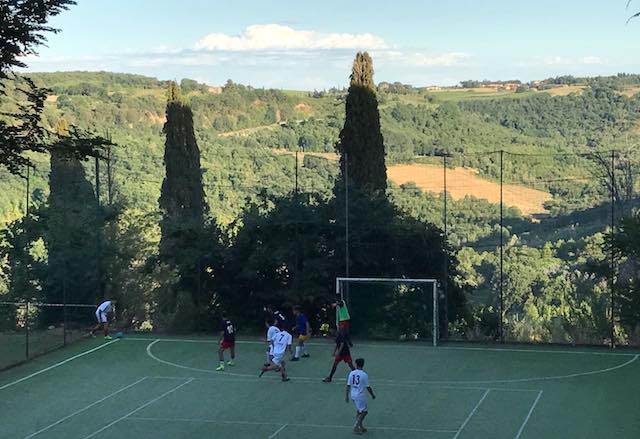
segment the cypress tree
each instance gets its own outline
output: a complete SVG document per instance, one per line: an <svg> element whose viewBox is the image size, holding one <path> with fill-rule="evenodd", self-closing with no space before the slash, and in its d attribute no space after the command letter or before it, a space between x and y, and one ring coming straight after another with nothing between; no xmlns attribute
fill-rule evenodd
<svg viewBox="0 0 640 439"><path fill-rule="evenodd" d="M50 190L47 218L47 232L45 237L48 253L48 278L45 296L46 301L59 303L66 299L66 303L95 303L99 292L95 288L97 281L95 237L98 232L95 228L95 196L93 186L87 179L83 165L73 152L66 150L63 142L51 149L49 182ZM60 137L68 136L68 123L62 118L57 122L56 131ZM54 323L51 319L46 323Z"/></svg>
<svg viewBox="0 0 640 439"><path fill-rule="evenodd" d="M343 179L345 171L345 160L348 167L349 187L370 195L384 193L387 186L384 143L380 125L380 119L373 75L373 66L371 56L366 52L358 52L353 63L349 89L346 101L346 111L344 127L341 131L336 149L341 155L340 163Z"/></svg>
<svg viewBox="0 0 640 439"><path fill-rule="evenodd" d="M205 201L200 164L200 153L194 133L192 111L182 100L179 86L174 82L170 82L166 112L166 121L162 130L166 137L164 159L166 173L162 184L159 205L162 212L161 227L160 254L161 260L177 270L179 277L179 291L186 296L182 296L175 291L172 298L164 303L165 311L171 313L177 310L202 306L200 282L201 269L200 265L201 249L200 243L202 239L204 226Z"/></svg>

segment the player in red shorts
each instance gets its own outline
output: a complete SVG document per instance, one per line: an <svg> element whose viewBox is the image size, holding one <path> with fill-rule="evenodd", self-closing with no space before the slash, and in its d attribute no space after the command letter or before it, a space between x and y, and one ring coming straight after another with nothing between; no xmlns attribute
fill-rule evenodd
<svg viewBox="0 0 640 439"><path fill-rule="evenodd" d="M348 343L350 347L353 347L353 343L351 341L349 331L350 315L347 306L346 302L342 298L338 298L332 305L336 310L336 323L338 331L343 331L342 332Z"/></svg>
<svg viewBox="0 0 640 439"><path fill-rule="evenodd" d="M227 317L224 313L221 323L221 337L219 349L219 366L215 369L218 371L223 371L225 367L224 358L224 351L229 348L231 358L227 364L230 366L235 366L235 328L233 322L227 318Z"/></svg>
<svg viewBox="0 0 640 439"><path fill-rule="evenodd" d="M345 330L341 328L336 338L336 346L333 354L334 358L334 362L329 376L323 379L323 382L331 382L336 370L339 363L344 361L349 367L352 371L355 369L353 365L350 350L348 337L346 335Z"/></svg>

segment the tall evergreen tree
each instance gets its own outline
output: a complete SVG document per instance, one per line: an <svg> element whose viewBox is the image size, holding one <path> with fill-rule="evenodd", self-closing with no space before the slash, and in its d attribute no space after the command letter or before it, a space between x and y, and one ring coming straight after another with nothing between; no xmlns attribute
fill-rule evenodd
<svg viewBox="0 0 640 439"><path fill-rule="evenodd" d="M176 270L179 275L177 289L163 296L160 306L166 314L178 313L188 320L187 314L201 311L206 304L201 286L201 263L204 223L205 203L200 164L200 153L196 140L193 127L193 116L190 107L183 102L179 87L175 82L170 82L166 112L166 121L163 130L166 137L164 159L166 174L162 184L159 204L162 212L160 250L160 259Z"/></svg>
<svg viewBox="0 0 640 439"><path fill-rule="evenodd" d="M336 147L341 156L340 163L343 181L345 174L345 163L347 167L349 187L368 194L382 193L386 190L387 184L384 141L381 132L378 105L373 78L373 64L370 55L366 52L358 52L353 63L350 86L346 100L346 107L345 122Z"/></svg>
<svg viewBox="0 0 640 439"><path fill-rule="evenodd" d="M96 200L93 187L86 177L84 167L77 157L65 149L65 143L51 149L50 164L51 168L49 180L50 191L45 238L48 254L48 273L45 291L45 299L50 302L61 303L64 299L68 303L95 303L100 293L97 276L95 240L96 236L95 211ZM64 119L59 119L56 129L58 136L67 136L68 124Z"/></svg>

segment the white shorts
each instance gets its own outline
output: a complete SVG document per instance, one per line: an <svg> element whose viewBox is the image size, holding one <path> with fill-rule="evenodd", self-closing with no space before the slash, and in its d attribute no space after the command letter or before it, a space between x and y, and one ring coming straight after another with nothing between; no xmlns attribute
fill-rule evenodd
<svg viewBox="0 0 640 439"><path fill-rule="evenodd" d="M98 310L95 314L98 322L101 323L108 323L107 314L103 312Z"/></svg>
<svg viewBox="0 0 640 439"><path fill-rule="evenodd" d="M275 365L279 366L281 365L284 359L285 353L283 352L284 353L274 354L273 355L272 361Z"/></svg>
<svg viewBox="0 0 640 439"><path fill-rule="evenodd" d="M361 413L367 411L367 398L364 394L360 396L354 397L351 398L355 405L358 412L359 413Z"/></svg>

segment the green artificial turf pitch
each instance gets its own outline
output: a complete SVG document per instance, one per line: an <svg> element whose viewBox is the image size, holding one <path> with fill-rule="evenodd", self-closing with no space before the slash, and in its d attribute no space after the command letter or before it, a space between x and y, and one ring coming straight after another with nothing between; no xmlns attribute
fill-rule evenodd
<svg viewBox="0 0 640 439"><path fill-rule="evenodd" d="M130 337L110 342L85 340L0 374L0 438L105 439L222 438L249 439L353 438L354 405L344 403L344 383L348 370L342 363L332 384L320 382L331 368L332 341L315 338L309 346L310 357L287 365L291 381L284 384L274 372L258 378L258 370L264 360L264 344L255 339L237 342L237 365L216 373L217 363L217 341L210 338L181 339L175 338ZM352 356L365 358L371 384L377 395L376 401L369 400L366 437L402 439L477 438L640 438L640 420L637 411L640 400L640 363L636 352L575 348L501 347L449 345L434 348L420 344L356 342Z"/></svg>

